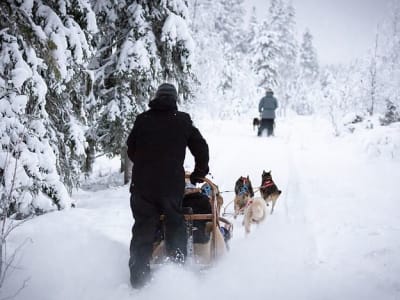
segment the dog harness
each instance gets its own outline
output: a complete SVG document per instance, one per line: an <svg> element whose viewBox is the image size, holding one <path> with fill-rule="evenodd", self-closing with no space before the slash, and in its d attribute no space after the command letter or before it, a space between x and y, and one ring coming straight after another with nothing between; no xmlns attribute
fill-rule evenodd
<svg viewBox="0 0 400 300"><path fill-rule="evenodd" d="M247 185L244 185L240 187L239 191L239 195L242 196L246 194L249 194L249 189Z"/></svg>
<svg viewBox="0 0 400 300"><path fill-rule="evenodd" d="M249 199L243 207L239 209L240 214L241 213L245 211L245 209L253 203L253 200L251 199Z"/></svg>
<svg viewBox="0 0 400 300"><path fill-rule="evenodd" d="M261 189L264 189L274 185L273 181L270 179L268 179L268 181L267 179L261 187Z"/></svg>

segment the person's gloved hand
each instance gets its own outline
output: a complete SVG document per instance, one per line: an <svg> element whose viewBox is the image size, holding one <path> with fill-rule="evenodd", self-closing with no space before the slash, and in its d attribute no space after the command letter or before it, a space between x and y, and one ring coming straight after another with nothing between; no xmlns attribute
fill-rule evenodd
<svg viewBox="0 0 400 300"><path fill-rule="evenodd" d="M195 185L196 183L200 183L204 182L200 177L200 176L195 173L191 173L190 178L190 182Z"/></svg>

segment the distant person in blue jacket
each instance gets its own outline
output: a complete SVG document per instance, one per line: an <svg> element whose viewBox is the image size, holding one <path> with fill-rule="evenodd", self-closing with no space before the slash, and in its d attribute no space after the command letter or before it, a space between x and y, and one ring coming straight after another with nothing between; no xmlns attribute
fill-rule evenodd
<svg viewBox="0 0 400 300"><path fill-rule="evenodd" d="M273 136L274 134L275 116L275 111L278 107L278 103L276 98L273 96L273 92L269 87L266 91L266 95L260 100L259 105L259 111L261 119L260 125L258 129L258 136L262 136L264 130L267 130L267 136Z"/></svg>

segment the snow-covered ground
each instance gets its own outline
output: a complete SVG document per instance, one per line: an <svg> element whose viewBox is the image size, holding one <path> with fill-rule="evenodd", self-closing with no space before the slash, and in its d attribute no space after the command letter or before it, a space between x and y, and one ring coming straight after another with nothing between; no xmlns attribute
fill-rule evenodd
<svg viewBox="0 0 400 300"><path fill-rule="evenodd" d="M14 270L6 282L1 298L13 293L28 279L26 286L14 299L44 300L169 299L341 299L400 299L400 175L399 142L380 143L366 131L334 138L330 126L318 118L294 117L277 121L276 138L257 138L247 118L237 121L197 121L198 125L209 144L212 179L224 191L232 191L237 178L242 175L249 175L254 187L260 185L262 170L271 170L274 180L283 192L272 215L262 225L253 228L251 234L245 237L240 218L234 221L234 233L229 254L212 269L199 273L189 268L167 265L157 270L150 285L139 291L130 288L127 263L129 254L130 230L133 220L130 212L128 186L117 186L118 178L115 174L119 167L119 160L102 160L97 163L94 177L87 182L94 189L76 191L73 196L77 203L77 208L43 215L25 223L14 231L7 245L11 250L27 240L20 252ZM389 132L390 138L398 140L400 129L395 127L386 129L380 136ZM227 205L233 198L233 193L225 192L224 198ZM186 165L190 169L193 163L189 154ZM232 204L226 211L233 211Z"/></svg>

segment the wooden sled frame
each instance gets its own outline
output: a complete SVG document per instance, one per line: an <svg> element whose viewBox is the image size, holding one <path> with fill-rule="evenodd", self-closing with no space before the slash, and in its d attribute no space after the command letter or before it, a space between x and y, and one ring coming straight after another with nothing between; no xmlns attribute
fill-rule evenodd
<svg viewBox="0 0 400 300"><path fill-rule="evenodd" d="M209 264L213 264L223 253L219 253L218 249L217 241L221 242L221 234L220 230L221 222L225 224L231 234L233 227L232 223L225 218L220 216L220 208L218 205L217 197L218 189L216 185L212 181L207 178L201 178L204 182L209 184L211 188L211 196L210 200L211 208L211 214L183 214L187 224L191 224L194 221L207 221L211 222L212 229L210 232L210 253ZM187 256L189 260L196 254L194 250L194 245L203 245L201 244L193 244L193 239L192 232L188 232L188 251ZM164 221L165 215L160 215L160 221ZM225 241L223 241L226 251L227 249L227 245ZM185 175L186 180L189 178L190 174ZM190 229L193 227L190 225ZM153 257L155 252L153 251Z"/></svg>

